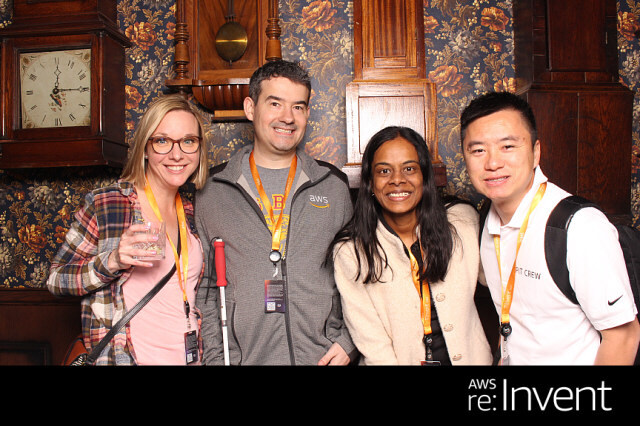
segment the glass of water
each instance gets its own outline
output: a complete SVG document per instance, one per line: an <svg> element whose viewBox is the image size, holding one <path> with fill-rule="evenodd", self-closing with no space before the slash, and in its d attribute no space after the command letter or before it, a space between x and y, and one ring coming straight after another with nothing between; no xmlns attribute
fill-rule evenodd
<svg viewBox="0 0 640 426"><path fill-rule="evenodd" d="M137 244L137 248L140 248L149 251L149 254L144 256L139 256L138 259L143 260L155 260L164 259L165 255L166 239L166 226L164 222L157 223L148 221L147 222L141 221L136 221L136 224L144 224L147 226L147 230L138 232L143 234L156 235L157 239L154 241L150 241Z"/></svg>

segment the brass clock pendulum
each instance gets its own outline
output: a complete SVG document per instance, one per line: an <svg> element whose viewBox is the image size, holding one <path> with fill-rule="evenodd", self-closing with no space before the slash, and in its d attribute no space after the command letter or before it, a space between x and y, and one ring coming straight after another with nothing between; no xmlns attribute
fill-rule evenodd
<svg viewBox="0 0 640 426"><path fill-rule="evenodd" d="M221 26L216 35L215 40L215 46L219 56L223 59L229 62L230 66L235 61L241 58L246 50L248 41L247 33L242 25L235 21L234 6L233 0L228 0L227 16L225 18L227 22Z"/></svg>

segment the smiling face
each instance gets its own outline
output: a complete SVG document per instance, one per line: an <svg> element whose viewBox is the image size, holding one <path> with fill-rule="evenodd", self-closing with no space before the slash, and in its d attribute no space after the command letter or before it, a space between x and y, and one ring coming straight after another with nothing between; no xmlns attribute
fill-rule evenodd
<svg viewBox="0 0 640 426"><path fill-rule="evenodd" d="M150 184L155 191L164 189L170 191L175 191L188 180L197 168L199 164L200 151L190 154L186 154L180 149L179 144L174 144L172 150L166 154L157 154L153 149L149 141L144 149L148 158L146 173ZM199 125L195 116L188 111L176 110L167 113L153 133L151 137L165 136L174 140L178 140L186 136L199 136Z"/></svg>
<svg viewBox="0 0 640 426"><path fill-rule="evenodd" d="M244 108L246 116L254 124L254 155L257 164L267 168L288 167L299 143L303 139L310 110L308 105L309 91L305 86L283 77L274 77L261 82L261 91L257 100L247 97L244 102Z"/></svg>
<svg viewBox="0 0 640 426"><path fill-rule="evenodd" d="M508 223L523 198L532 186L535 170L539 163L540 155L540 145L538 140L532 143L531 134L522 116L518 111L507 109L477 119L468 125L463 142L463 153L470 179L477 191L492 200L503 222Z"/></svg>
<svg viewBox="0 0 640 426"><path fill-rule="evenodd" d="M382 213L386 221L393 227L393 224L402 221L414 222L413 228L417 222L416 209L422 198L423 175L420 167L418 154L414 146L401 136L382 143L373 156L372 169L373 183L372 181L373 194L382 207Z"/></svg>

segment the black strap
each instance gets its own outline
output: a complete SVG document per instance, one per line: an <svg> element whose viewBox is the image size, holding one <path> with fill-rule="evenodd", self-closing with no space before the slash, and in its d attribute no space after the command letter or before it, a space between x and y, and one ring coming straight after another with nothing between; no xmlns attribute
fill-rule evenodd
<svg viewBox="0 0 640 426"><path fill-rule="evenodd" d="M479 210L479 242L481 243L482 239L482 235L484 227L485 222L489 212L491 205L491 200L487 198L486 197L483 201L481 206Z"/></svg>
<svg viewBox="0 0 640 426"><path fill-rule="evenodd" d="M108 343L122 327L130 321L161 289L169 280L176 270L176 264L174 263L173 267L132 309L127 312L124 317L119 320L116 324L92 350L87 359L87 364L93 365ZM178 233L178 241L177 252L179 253L181 249L180 242L180 233Z"/></svg>
<svg viewBox="0 0 640 426"><path fill-rule="evenodd" d="M566 265L567 253L567 231L570 223L575 213L582 208L587 207L594 207L599 209L598 205L582 197L573 195L561 200L551 213L547 221L544 238L546 262L549 271L554 281L562 292L575 304L578 304L577 298L569 280L569 272Z"/></svg>

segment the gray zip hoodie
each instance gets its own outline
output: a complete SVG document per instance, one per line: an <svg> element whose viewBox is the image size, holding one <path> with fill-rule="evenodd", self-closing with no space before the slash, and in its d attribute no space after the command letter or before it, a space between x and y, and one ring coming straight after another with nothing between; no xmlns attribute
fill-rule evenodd
<svg viewBox="0 0 640 426"><path fill-rule="evenodd" d="M345 175L334 166L313 159L302 150L298 150L298 165L302 171L286 202L291 208L285 256L279 263L276 271L268 256L271 249L271 235L264 217L242 172L242 160L252 151L252 145L243 148L227 162L213 168L207 184L196 196L196 222L205 253L205 275L198 291L196 304L203 314L202 333L205 364L222 364L224 360L219 293L216 282L213 240L220 237L225 244L227 286L225 295L231 365L315 365L335 341L352 357L356 351L343 320L340 299L331 269L322 266L327 248L336 233L351 217L352 207ZM284 280L285 312L265 312L265 280Z"/></svg>

